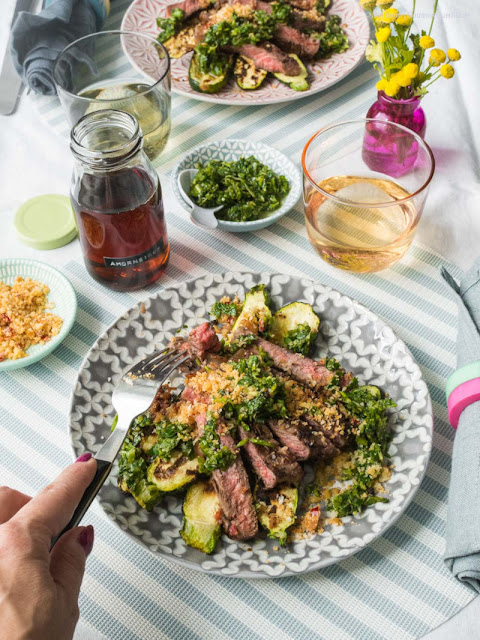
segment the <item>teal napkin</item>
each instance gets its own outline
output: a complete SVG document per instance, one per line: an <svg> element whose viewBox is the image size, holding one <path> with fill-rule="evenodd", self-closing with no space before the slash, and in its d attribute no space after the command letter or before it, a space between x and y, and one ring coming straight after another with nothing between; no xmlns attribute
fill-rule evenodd
<svg viewBox="0 0 480 640"><path fill-rule="evenodd" d="M11 42L12 58L17 71L27 85L36 92L46 95L54 95L56 91L53 75L54 64L59 54L65 47L79 38L90 34L102 28L106 17L106 9L104 0L47 0L46 7L37 15L25 12L20 12L12 27Z"/></svg>
<svg viewBox="0 0 480 640"><path fill-rule="evenodd" d="M451 476L448 501L445 562L456 577L480 593L480 402L472 404L462 412L454 441ZM442 275L455 294L458 306L457 368L476 361L480 360L480 259L477 259L471 269L462 276L459 283L443 268Z"/></svg>

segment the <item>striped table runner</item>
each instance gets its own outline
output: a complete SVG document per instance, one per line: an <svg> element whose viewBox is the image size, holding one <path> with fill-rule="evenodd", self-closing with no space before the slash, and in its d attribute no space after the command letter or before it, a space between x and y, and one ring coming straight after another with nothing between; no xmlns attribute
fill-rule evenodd
<svg viewBox="0 0 480 640"><path fill-rule="evenodd" d="M96 544L89 562L81 597L82 618L109 638L117 640L156 638L183 640L231 640L402 639L419 637L456 613L474 594L452 578L443 563L446 505L453 434L447 419L443 385L455 362L455 308L438 274L445 261L417 243L401 263L379 275L357 276L332 269L316 256L308 243L300 207L269 229L253 234L206 233L191 224L172 196L168 180L172 168L185 151L202 142L226 137L249 138L273 145L299 162L301 149L312 133L327 123L363 116L373 99L375 78L370 66L363 64L343 82L316 96L288 104L259 107L233 107L213 105L173 95L173 129L169 145L156 164L164 188L172 258L162 286L210 272L249 270L282 272L312 278L356 298L384 318L407 343L422 368L432 396L435 415L434 446L428 472L411 506L384 536L352 558L317 573L277 580L247 581L206 575L163 561L132 542L94 505L88 518L96 528ZM0 390L0 454L2 481L29 493L39 489L72 460L66 424L68 397L81 361L98 335L122 312L148 293L122 294L107 291L89 278L81 263L72 261L64 267L80 298L78 318L70 335L54 354L32 367L3 375ZM62 136L69 131L56 98L35 98L41 116ZM118 28L128 0L115 0L106 28Z"/></svg>

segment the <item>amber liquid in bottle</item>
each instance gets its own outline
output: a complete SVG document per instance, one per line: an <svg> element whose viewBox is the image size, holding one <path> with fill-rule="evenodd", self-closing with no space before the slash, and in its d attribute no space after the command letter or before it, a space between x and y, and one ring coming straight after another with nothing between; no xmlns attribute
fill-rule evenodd
<svg viewBox="0 0 480 640"><path fill-rule="evenodd" d="M114 171L92 174L84 173L71 195L72 204L76 215L80 240L87 270L94 279L116 290L127 291L145 287L156 281L166 268L169 256L169 249L160 184L157 177L155 183L142 167L129 167Z"/></svg>

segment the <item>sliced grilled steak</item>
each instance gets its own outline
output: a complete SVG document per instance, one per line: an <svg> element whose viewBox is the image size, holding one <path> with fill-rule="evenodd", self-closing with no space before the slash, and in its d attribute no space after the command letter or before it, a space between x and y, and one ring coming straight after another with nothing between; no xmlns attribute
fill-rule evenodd
<svg viewBox="0 0 480 640"><path fill-rule="evenodd" d="M292 26L301 31L311 30L321 32L325 29L326 18L315 10L305 11L294 9L291 14L292 22Z"/></svg>
<svg viewBox="0 0 480 640"><path fill-rule="evenodd" d="M227 536L236 540L246 540L254 537L258 531L258 522L247 474L240 455L237 455L235 461L225 470L217 469L212 472L212 479L222 510L222 523ZM224 425L219 423L217 430L221 444L237 454L238 450L232 437L225 429ZM195 419L197 424L199 437L202 435L207 416L203 413L197 415Z"/></svg>
<svg viewBox="0 0 480 640"><path fill-rule="evenodd" d="M239 54L251 59L258 68L274 73L282 73L289 76L294 76L300 74L300 68L297 62L287 54L271 43L265 42L258 45L246 44L239 47L228 46L223 48L227 52Z"/></svg>
<svg viewBox="0 0 480 640"><path fill-rule="evenodd" d="M265 488L270 489L282 482L291 482L297 484L301 479L303 475L303 471L292 453L284 446L280 446L278 442L273 438L270 430L265 425L257 424L252 426L250 430L246 431L243 427L239 427L239 435L241 439L255 438L267 442L273 446L268 446L256 444L249 441L242 447L242 451L247 458L256 475L261 479Z"/></svg>
<svg viewBox="0 0 480 640"><path fill-rule="evenodd" d="M171 404L172 400L171 391L167 388L160 386L150 407L149 408L149 412L154 420L157 421L156 418L161 419L161 416L164 410Z"/></svg>
<svg viewBox="0 0 480 640"><path fill-rule="evenodd" d="M306 422L301 420L273 420L268 423L270 429L278 440L290 450L296 458L300 461L319 458L324 459L328 459L333 457L339 453L338 448L329 440L325 436L322 432L319 432Z"/></svg>
<svg viewBox="0 0 480 640"><path fill-rule="evenodd" d="M287 373L297 381L313 389L317 389L327 386L333 378L334 373L330 371L323 365L311 359L289 351L262 338L258 338L257 344L273 361L273 366Z"/></svg>
<svg viewBox="0 0 480 640"><path fill-rule="evenodd" d="M326 420L321 421L310 415L306 414L302 418L316 431L321 432L340 450L344 449L349 444L349 434L346 428L345 422L342 422L336 425Z"/></svg>
<svg viewBox="0 0 480 640"><path fill-rule="evenodd" d="M222 511L222 522L227 536L235 540L247 540L254 537L258 531L258 523L252 495L246 471L240 456L237 456L236 460L225 470L216 469L212 474L212 480L215 487ZM232 450L236 450L234 441L230 434L226 433L220 435L220 443Z"/></svg>
<svg viewBox="0 0 480 640"><path fill-rule="evenodd" d="M182 2L171 4L166 7L166 14L168 18L175 9L180 9L184 12L183 17L184 21L197 12L207 8L213 4L211 0L183 0Z"/></svg>
<svg viewBox="0 0 480 640"><path fill-rule="evenodd" d="M278 24L275 29L274 37L275 41L280 47L284 51L295 54L304 59L311 59L316 55L319 49L320 42L306 35L293 27L288 26L284 24Z"/></svg>
<svg viewBox="0 0 480 640"><path fill-rule="evenodd" d="M171 341L171 345L183 351L187 351L193 359L198 358L201 360L205 359L207 353L217 353L220 349L221 345L217 335L211 323L205 322L191 330L187 339L180 337L174 337Z"/></svg>

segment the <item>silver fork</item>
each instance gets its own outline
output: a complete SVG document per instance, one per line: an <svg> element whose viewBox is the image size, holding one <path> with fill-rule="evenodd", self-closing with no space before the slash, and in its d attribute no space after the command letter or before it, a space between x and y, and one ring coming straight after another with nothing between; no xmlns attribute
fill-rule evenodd
<svg viewBox="0 0 480 640"><path fill-rule="evenodd" d="M118 415L118 420L115 428L95 456L97 463L97 468L95 476L83 495L68 524L52 542L52 546L67 531L78 525L106 480L112 469L115 460L127 434L132 421L139 415L147 410L150 406L160 385L172 374L174 370L186 362L191 357L183 351L175 348L155 352L134 365L122 378L116 386L112 396L112 404Z"/></svg>

